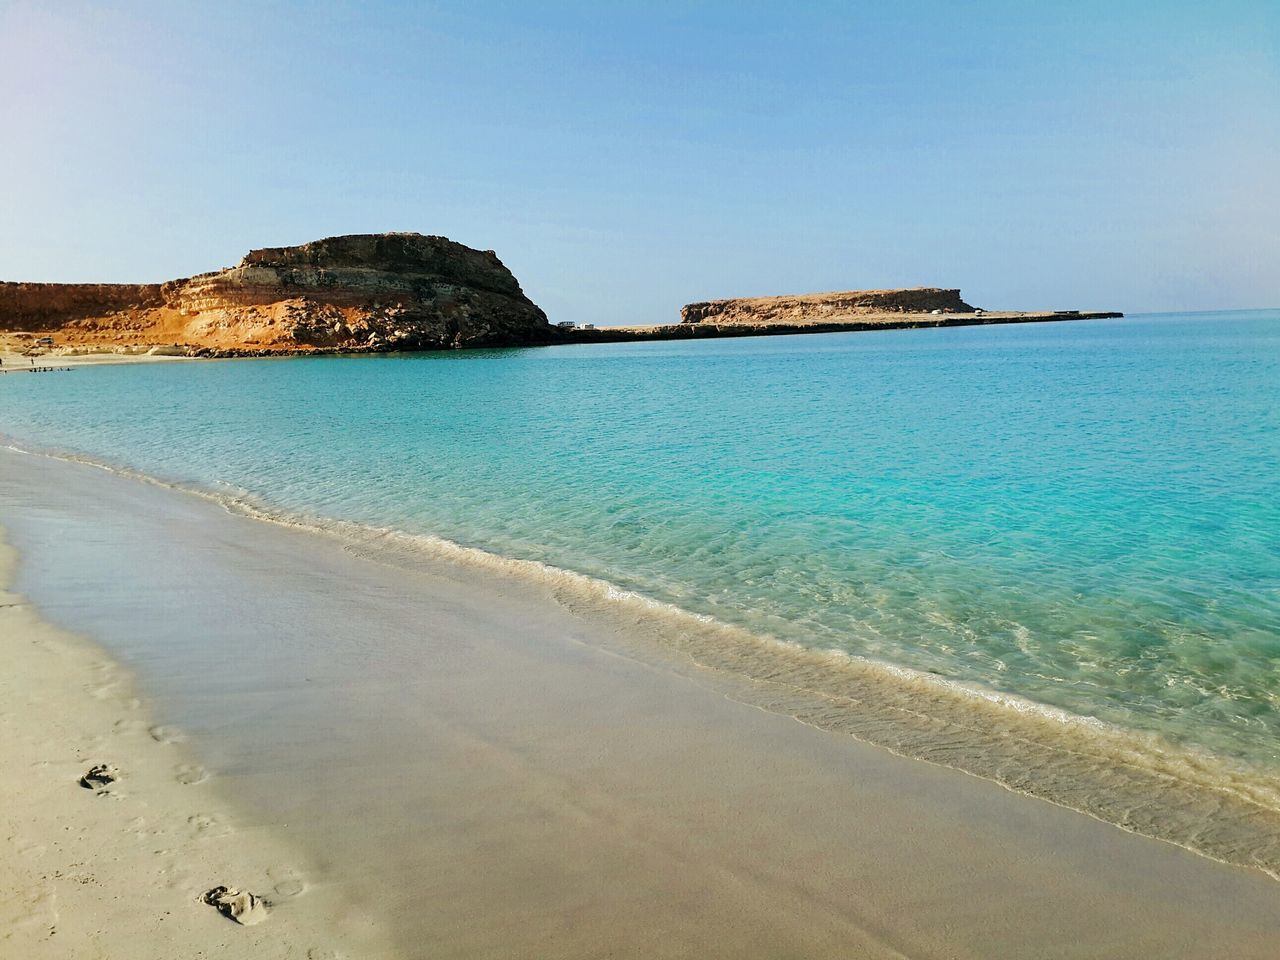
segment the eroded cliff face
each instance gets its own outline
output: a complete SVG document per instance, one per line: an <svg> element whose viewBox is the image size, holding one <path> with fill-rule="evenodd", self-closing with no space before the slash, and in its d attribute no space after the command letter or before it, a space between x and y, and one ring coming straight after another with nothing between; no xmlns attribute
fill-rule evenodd
<svg viewBox="0 0 1280 960"><path fill-rule="evenodd" d="M0 284L0 330L55 333L60 344L178 344L194 352L236 353L318 349L368 350L427 349L548 342L555 334L544 313L524 295L517 280L492 251L479 251L441 237L410 234L338 236L298 246L252 250L236 267L158 285Z"/></svg>
<svg viewBox="0 0 1280 960"><path fill-rule="evenodd" d="M75 284L0 282L0 329L41 331L54 330L69 322L124 310L142 310L163 306L162 284Z"/></svg>
<svg viewBox="0 0 1280 960"><path fill-rule="evenodd" d="M890 314L929 314L936 309L946 313L972 313L975 309L961 299L959 289L916 288L912 289L853 291L770 297L726 299L687 304L681 311L681 322L726 325L824 324L857 321L869 315Z"/></svg>

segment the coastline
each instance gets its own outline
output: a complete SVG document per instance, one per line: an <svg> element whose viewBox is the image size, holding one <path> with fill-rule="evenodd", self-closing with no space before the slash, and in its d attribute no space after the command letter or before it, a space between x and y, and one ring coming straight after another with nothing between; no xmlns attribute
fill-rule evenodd
<svg viewBox="0 0 1280 960"><path fill-rule="evenodd" d="M223 638L230 664L241 644L297 629L300 643L342 642L343 630L317 637L332 603L347 617L376 614L365 651L412 675L414 695L360 768L366 790L395 782L446 819L413 843L429 845L438 875L416 878L433 896L407 898L450 933L436 947L471 956L465 946L518 953L513 936L549 955L585 956L592 938L674 957L697 945L710 956L803 944L808 955L839 955L858 945L867 956L1083 955L1196 956L1229 943L1237 956L1267 956L1280 889L1259 874L1231 869L940 767L906 760L767 708L759 684L657 656L646 664L637 655L638 645L599 634L588 611L567 614L545 591L445 562L373 563L358 546L228 513L219 505L78 465L26 457L28 469L8 469L0 503L8 514L20 498L33 500L37 516L16 518L39 579L60 569L56 537L93 529L104 542L124 537L227 578L233 559L271 582L236 582L261 609L260 624L236 622L244 636ZM257 735L298 735L313 693L292 687L273 689L273 723ZM377 675L326 688L364 709L399 699L400 676ZM219 580L209 576L183 594L152 588L173 603L157 636L180 627L190 607L206 618ZM85 603L123 605L125 613L95 610L92 619L128 633L141 614L111 587L112 574ZM382 848L338 819L292 833L305 846L324 830L342 834L333 856ZM424 621L398 612L413 590L432 612L426 650L411 653L405 642ZM281 784L266 775L236 779L248 794L281 802ZM457 926L477 906L457 899L466 891L484 896L485 930ZM668 925L666 941L621 905L632 900ZM76 599L58 607L59 584L46 584L61 619L87 616ZM181 683L242 687L234 671L217 679L179 676ZM422 655L448 670L448 683L417 674ZM405 752L410 743L429 758L436 786ZM546 889L505 888L531 869ZM198 732L197 747L228 740L228 730ZM376 591L378 605L359 607L357 584ZM393 811L401 817L422 817L420 805L404 800ZM671 911L681 890L700 919ZM305 621L295 626L272 612L277 602ZM407 766L377 771L374 760L396 756ZM556 910L577 917L572 935L559 925ZM521 862L488 859L491 842ZM300 646L278 654L296 672ZM84 564L111 543L85 545ZM556 844L562 830L575 838L572 852ZM990 909L972 905L975 881ZM284 590L280 601L257 596L256 590ZM688 848L698 855L672 860L672 851ZM416 728L424 707L435 722ZM389 834L404 839L386 810ZM1221 891L1206 904L1207 884Z"/></svg>
<svg viewBox="0 0 1280 960"><path fill-rule="evenodd" d="M1280 777L1207 752L1174 745L1153 734L1114 725L1016 695L896 664L783 641L676 607L592 577L536 561L516 559L429 535L279 511L249 495L226 495L195 486L172 484L135 470L76 455L31 451L11 446L7 450L80 466L214 504L234 515L324 540L364 560L405 570L441 570L448 579L466 572L490 579L498 592L510 587L528 589L601 629L625 656L729 683L740 701L827 732L844 735L911 761L928 763L990 782L1021 796L1050 803L1142 837L1168 843L1225 865L1252 869L1280 882Z"/></svg>
<svg viewBox="0 0 1280 960"><path fill-rule="evenodd" d="M171 343L113 344L89 340L59 345L35 357L45 365L72 366L182 360L361 355L413 352L451 352L460 350L638 342L784 336L1033 323L1055 323L1097 319L1124 318L1123 312L1042 311L1038 312L996 311L940 315L892 312L868 313L857 320L829 322L813 321L782 323L729 323L701 322L638 326L549 328L546 336L537 336L520 343L481 344L428 350L407 350L389 341L365 347L331 347L187 346ZM28 356L14 350L14 335L0 332L0 373L23 369Z"/></svg>
<svg viewBox="0 0 1280 960"><path fill-rule="evenodd" d="M0 374L28 371L33 367L71 368L85 366L172 362L182 362L193 358L181 356L117 353L106 351L81 354L67 354L52 352L31 357L11 350L0 350Z"/></svg>
<svg viewBox="0 0 1280 960"><path fill-rule="evenodd" d="M92 956L166 960L175 956L271 957L325 960L348 955L393 957L366 913L346 903L340 891L314 882L315 869L304 853L251 821L211 783L180 728L155 724L148 705L138 697L131 675L93 642L53 626L9 587L20 560L0 529L0 630L6 667L0 679L0 765L5 785L0 791L0 828L8 842L0 858L0 956L28 959ZM221 885L248 891L265 902L265 918L247 926L229 919L201 899L206 892ZM115 781L96 788L83 786L79 779L98 764L111 764Z"/></svg>
<svg viewBox="0 0 1280 960"><path fill-rule="evenodd" d="M1125 316L1123 312L1041 311L992 311L979 313L917 314L893 312L869 313L857 320L774 323L719 323L708 321L642 326L603 327L592 329L576 328L565 332L565 343L606 343L800 335L830 333L939 328L1030 323L1051 323L1098 319L1119 319Z"/></svg>

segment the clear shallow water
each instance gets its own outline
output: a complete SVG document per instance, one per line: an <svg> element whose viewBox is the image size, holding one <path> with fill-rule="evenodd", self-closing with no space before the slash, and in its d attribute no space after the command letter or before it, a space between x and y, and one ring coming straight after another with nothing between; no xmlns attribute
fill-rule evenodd
<svg viewBox="0 0 1280 960"><path fill-rule="evenodd" d="M87 368L69 374L0 378L0 430L25 445L90 455L174 481L249 491L279 509L436 535L501 554L565 567L758 633L941 674L1277 770L1280 759L1280 311L668 344L634 344L371 358L285 360Z"/></svg>

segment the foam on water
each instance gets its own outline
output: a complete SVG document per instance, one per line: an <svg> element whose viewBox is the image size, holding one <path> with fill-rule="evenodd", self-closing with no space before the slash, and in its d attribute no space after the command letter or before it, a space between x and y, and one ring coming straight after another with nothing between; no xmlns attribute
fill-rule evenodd
<svg viewBox="0 0 1280 960"><path fill-rule="evenodd" d="M217 497L233 509L341 537L349 548L384 562L464 564L539 585L579 614L617 623L619 634L742 681L733 694L803 721L980 776L1229 862L1280 872L1280 635L1280 470L1275 396L1280 375L1280 316L1276 313L1073 325L719 344L498 352L475 356L138 368L3 397L3 428L21 443L133 468ZM154 416L132 416L148 402L160 408Z"/></svg>
<svg viewBox="0 0 1280 960"><path fill-rule="evenodd" d="M816 650L737 628L601 580L538 562L505 557L436 537L274 511L246 492L231 494L159 480L139 472L79 455L57 456L215 501L231 512L341 540L348 551L374 561L416 567L432 561L517 579L543 588L573 612L612 624L637 657L646 657L645 643L684 655L696 666L748 682L734 691L740 699L822 729L848 734L903 756L941 765L997 782L1013 791L1068 807L1135 833L1175 844L1221 862L1255 868L1280 880L1280 777L1099 721L997 691L834 650ZM11 444L14 452L35 453Z"/></svg>

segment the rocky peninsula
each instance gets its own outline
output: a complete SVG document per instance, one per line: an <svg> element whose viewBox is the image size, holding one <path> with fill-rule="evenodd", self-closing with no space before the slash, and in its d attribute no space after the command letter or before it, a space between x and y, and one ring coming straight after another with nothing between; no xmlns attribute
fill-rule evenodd
<svg viewBox="0 0 1280 960"><path fill-rule="evenodd" d="M159 284L0 283L0 333L23 334L33 343L50 336L62 353L88 352L96 348L195 356L224 356L326 351L354 352L440 349L554 342L557 332L493 251L479 251L442 237L408 233L337 236L301 245L253 250L234 267Z"/></svg>
<svg viewBox="0 0 1280 960"><path fill-rule="evenodd" d="M648 326L589 328L570 331L574 339L582 342L716 338L956 326L1075 320L1123 317L1120 312L1042 311L989 311L972 306L961 298L959 289L915 288L905 289L849 291L764 297L723 299L690 303L682 308L679 323Z"/></svg>
<svg viewBox="0 0 1280 960"><path fill-rule="evenodd" d="M61 356L148 355L197 357L406 351L506 346L750 336L1115 317L1120 313L982 311L963 300L958 289L927 288L855 291L702 301L683 306L679 323L623 327L552 324L493 251L479 251L442 237L408 232L333 237L295 246L254 249L234 267L164 283L131 284L0 283L0 352Z"/></svg>
<svg viewBox="0 0 1280 960"><path fill-rule="evenodd" d="M956 313L972 314L978 311L961 298L959 289L917 288L913 289L871 290L750 298L723 299L688 304L681 309L681 323L701 323L764 325L779 324L800 325L860 319L869 314L911 314Z"/></svg>

